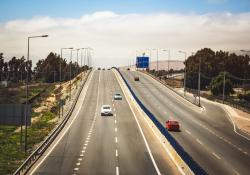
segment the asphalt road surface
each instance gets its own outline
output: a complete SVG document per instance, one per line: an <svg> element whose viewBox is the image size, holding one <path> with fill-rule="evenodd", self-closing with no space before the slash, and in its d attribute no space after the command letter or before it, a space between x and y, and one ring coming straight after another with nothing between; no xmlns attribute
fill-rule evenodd
<svg viewBox="0 0 250 175"><path fill-rule="evenodd" d="M138 174L149 175L157 174L157 167L161 174L180 174L177 169L157 140L148 129L144 127L143 130L150 149L147 149L146 145L135 119L118 83L113 71L94 71L89 80L88 87L86 90L86 97L83 90L70 119L67 124L57 138L43 155L32 168L28 174L88 174L93 175L106 174L110 175L115 174L134 175ZM100 110L102 104L108 104L112 106L113 116L100 116ZM124 100L116 101L112 100L115 92L120 92ZM152 159L149 155L149 150L151 151L156 165L154 165Z"/></svg>
<svg viewBox="0 0 250 175"><path fill-rule="evenodd" d="M194 159L196 161L210 174L243 174L247 175L250 171L250 141L236 133L224 110L217 106L208 102L202 101L202 105L206 108L202 110L188 102L160 83L149 76L137 71L127 71L123 70L122 73L138 97L143 103L158 119L164 126L167 119L175 119L179 121L181 125L181 132L173 132L171 133L174 137ZM134 76L139 76L140 81L134 81Z"/></svg>

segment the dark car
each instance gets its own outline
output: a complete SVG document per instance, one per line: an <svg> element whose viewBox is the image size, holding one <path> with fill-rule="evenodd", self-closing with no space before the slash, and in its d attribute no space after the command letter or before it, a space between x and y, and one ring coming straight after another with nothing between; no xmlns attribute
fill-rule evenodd
<svg viewBox="0 0 250 175"><path fill-rule="evenodd" d="M134 81L139 81L139 77L137 75L135 78L134 76Z"/></svg>

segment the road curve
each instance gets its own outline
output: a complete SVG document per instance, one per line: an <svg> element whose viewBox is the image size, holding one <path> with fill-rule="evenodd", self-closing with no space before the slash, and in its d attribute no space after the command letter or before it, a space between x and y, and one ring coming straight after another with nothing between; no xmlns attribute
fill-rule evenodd
<svg viewBox="0 0 250 175"><path fill-rule="evenodd" d="M177 132L171 133L174 137L195 160L210 174L249 174L250 168L249 164L250 160L250 142L234 132L232 123L228 119L224 110L217 106L209 103L202 103L205 107L205 111L200 110L196 107L179 96L149 76L137 71L126 71L122 70L121 72L132 88L138 97L145 105L158 119L164 126L167 119L173 118L179 120L181 124L181 128L182 132ZM139 82L134 82L134 76L139 76L140 80Z"/></svg>

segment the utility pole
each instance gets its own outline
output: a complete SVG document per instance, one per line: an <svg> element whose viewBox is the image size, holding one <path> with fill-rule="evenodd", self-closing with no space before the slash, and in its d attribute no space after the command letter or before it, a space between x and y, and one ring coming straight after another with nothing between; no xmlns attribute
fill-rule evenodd
<svg viewBox="0 0 250 175"><path fill-rule="evenodd" d="M28 100L29 96L28 98L29 90L28 86L29 82L29 47L30 39L34 38L43 37L48 37L48 35L43 35L39 36L32 36L28 37L28 50L27 55L26 70L26 99L25 114L25 153L27 153L27 128L28 122L27 124L28 120L27 122L28 116Z"/></svg>
<svg viewBox="0 0 250 175"><path fill-rule="evenodd" d="M71 100L71 86L72 72L72 50L71 48L70 57L70 102Z"/></svg>
<svg viewBox="0 0 250 175"><path fill-rule="evenodd" d="M170 48L168 51L168 74L169 76L169 72L170 60Z"/></svg>
<svg viewBox="0 0 250 175"><path fill-rule="evenodd" d="M71 47L67 48L61 48L61 52L60 67L60 91L62 90L62 66L61 66L63 58L62 54L64 49L66 50L67 49L72 50L73 48L74 47ZM59 119L61 115L61 106L62 102L60 101L62 101L61 96L61 92L60 92L59 99ZM63 117L63 112L62 115ZM65 74L64 75L65 77Z"/></svg>
<svg viewBox="0 0 250 175"><path fill-rule="evenodd" d="M200 104L200 81L201 67L201 57L199 57L199 69L198 82L198 95L199 97L198 106L202 106Z"/></svg>
<svg viewBox="0 0 250 175"><path fill-rule="evenodd" d="M184 54L185 56L185 63L184 66L185 64L184 75L184 97L186 94L186 61L187 53L183 51L179 51L179 52Z"/></svg>
<svg viewBox="0 0 250 175"><path fill-rule="evenodd" d="M158 55L159 57L158 52L158 47L157 50L157 73L158 71Z"/></svg>
<svg viewBox="0 0 250 175"><path fill-rule="evenodd" d="M226 72L224 70L223 77L223 103L224 105L225 95L225 80Z"/></svg>

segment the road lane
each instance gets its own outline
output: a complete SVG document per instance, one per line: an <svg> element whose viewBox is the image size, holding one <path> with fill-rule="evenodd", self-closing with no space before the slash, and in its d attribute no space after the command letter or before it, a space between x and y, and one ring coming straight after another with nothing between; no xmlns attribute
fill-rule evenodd
<svg viewBox="0 0 250 175"><path fill-rule="evenodd" d="M79 174L151 174L156 174L153 164L149 157L144 143L138 129L132 116L132 112L130 110L126 101L125 100L119 101L113 101L113 97L115 92L119 92L123 95L114 76L113 72L109 71L102 71L102 76L100 86L100 94L99 104L96 122L93 135L89 144L89 149L87 149L83 162L79 168ZM108 104L112 106L113 116L100 116L100 109L102 104Z"/></svg>
<svg viewBox="0 0 250 175"><path fill-rule="evenodd" d="M94 71L93 75L90 81L85 98L80 105L78 102L72 115L76 118L70 118L68 123L73 122L70 126L68 130L65 130L65 135L61 134L55 141L57 144L53 143L33 167L30 172L34 174L120 174L157 174L144 142L129 106L124 97L122 101L114 101L113 96L115 92L120 92L124 96L118 83L112 71ZM179 174L177 169L165 154L162 154L161 147L151 135L152 140L149 145L153 147L153 153L159 163L162 174ZM114 116L100 116L100 109L102 104L111 104ZM147 138L150 138L150 134L147 133ZM80 98L83 98L82 93ZM75 111L80 111L79 113Z"/></svg>
<svg viewBox="0 0 250 175"><path fill-rule="evenodd" d="M38 169L33 174L71 174L74 167L75 159L77 158L81 148L83 145L82 138L87 137L87 132L91 126L92 121L94 116L93 116L95 109L96 99L91 97L97 93L98 79L99 73L95 72L90 83L87 93L84 100L83 104L77 103L76 108L80 108L80 112L75 121L70 128L58 143L50 154L48 156L48 153L51 148L46 151L41 157L37 163L33 166ZM46 157L39 167L36 167L44 157ZM77 109L72 113L72 116L76 115ZM72 118L71 116L67 124L71 122ZM81 93L81 96L78 98L83 98ZM33 172L34 168L29 172ZM61 133L65 132L63 129ZM68 124L64 127L67 128ZM57 138L61 137L59 135ZM58 140L56 138L55 142ZM51 147L55 144L53 143Z"/></svg>
<svg viewBox="0 0 250 175"><path fill-rule="evenodd" d="M248 173L249 169L248 165L249 163L249 155L244 154L244 151L249 152L249 143L241 140L243 138L235 138L236 142L242 147L241 152L238 148L228 144L229 140L228 137L231 137L230 142L231 143L232 138L231 136L234 132L231 130L224 133L222 129L218 130L227 136L227 132L232 134L226 138L214 129L216 128L232 124L225 118L219 119L219 123L216 123L207 116L209 111L205 113L196 112L192 109L188 108L188 101L185 105L176 100L176 96L171 93L166 87L152 79L152 78L137 72L123 71L122 72L138 96L143 102L156 116L163 125L167 119L172 118L178 119L181 122L183 130L185 128L188 132L173 133L172 135L177 139L192 156L197 161L211 174L236 174L235 171L244 174ZM139 75L140 81L136 83L133 79L135 75ZM219 154L221 159L217 159ZM233 139L237 136L234 134ZM237 142L238 139L241 142Z"/></svg>

